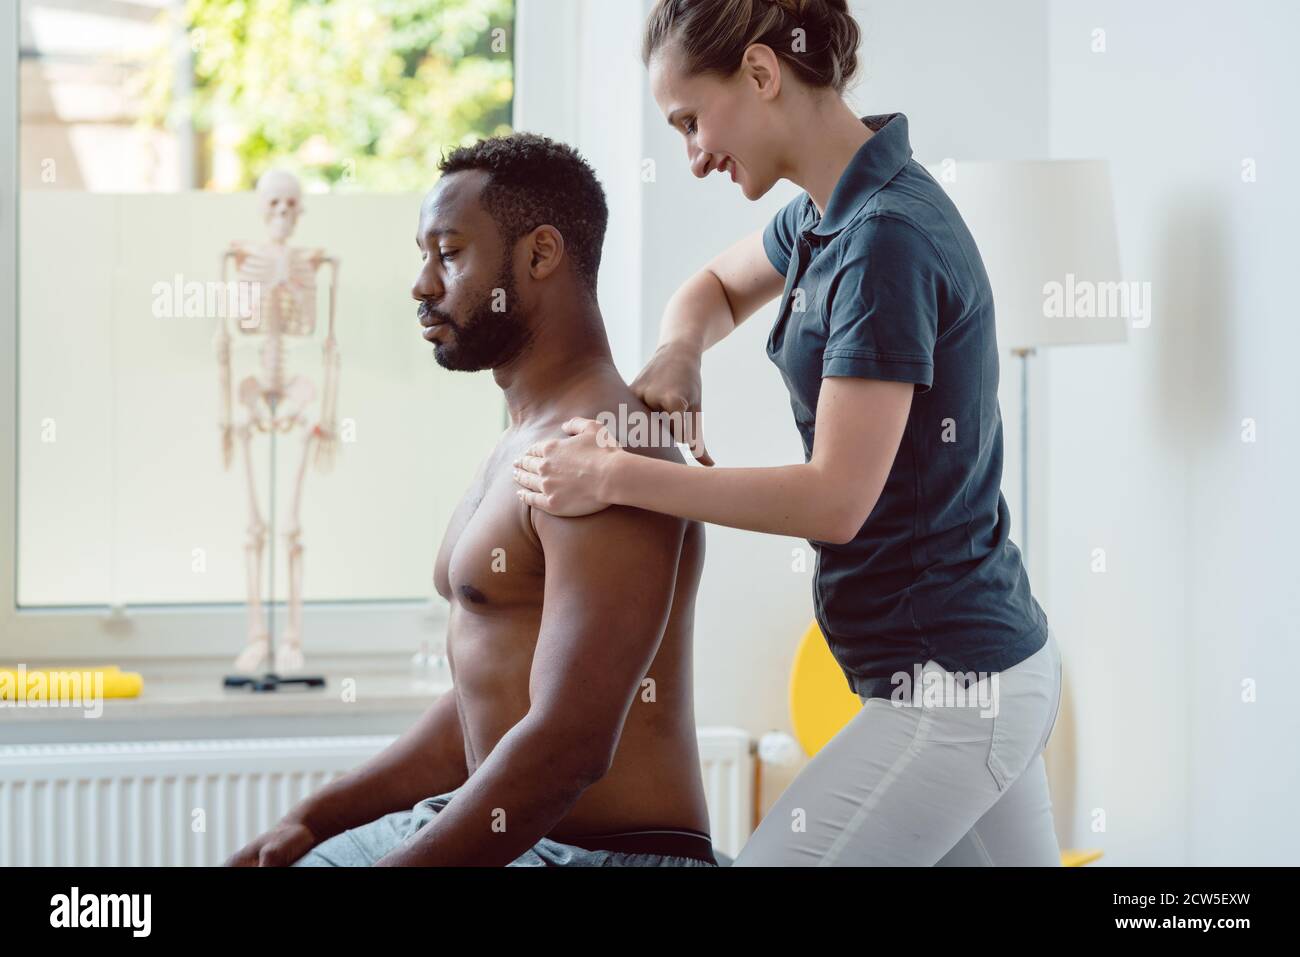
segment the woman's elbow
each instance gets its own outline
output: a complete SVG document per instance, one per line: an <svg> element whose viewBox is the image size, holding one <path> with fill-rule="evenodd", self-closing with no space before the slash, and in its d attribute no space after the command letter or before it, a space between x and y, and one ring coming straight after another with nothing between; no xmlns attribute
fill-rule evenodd
<svg viewBox="0 0 1300 957"><path fill-rule="evenodd" d="M815 519L812 523L820 534L808 537L830 544L842 545L851 542L858 534L874 510L884 484L866 490L858 470L845 468L845 463L818 462L814 460L806 466L810 471L806 488ZM870 492L869 496L864 496L864 491Z"/></svg>
<svg viewBox="0 0 1300 957"><path fill-rule="evenodd" d="M826 531L829 533L820 539L830 544L842 545L849 543L858 535L874 507L874 498L872 506L864 512L858 502L836 509L828 519Z"/></svg>
<svg viewBox="0 0 1300 957"><path fill-rule="evenodd" d="M850 519L836 517L830 520L824 527L823 534L818 536L818 540L831 544L840 545L846 544L853 540L860 529L861 523L853 525Z"/></svg>
<svg viewBox="0 0 1300 957"><path fill-rule="evenodd" d="M837 525L830 530L830 534L821 536L820 540L829 544L839 545L843 545L852 541L856 536L857 528L852 531L848 531L849 526L845 525Z"/></svg>

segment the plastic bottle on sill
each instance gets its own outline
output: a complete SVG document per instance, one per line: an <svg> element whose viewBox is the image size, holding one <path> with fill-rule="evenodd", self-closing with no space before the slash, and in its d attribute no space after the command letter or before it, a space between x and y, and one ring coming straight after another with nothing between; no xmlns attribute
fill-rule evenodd
<svg viewBox="0 0 1300 957"><path fill-rule="evenodd" d="M443 645L439 641L437 649L429 654L426 660L427 673L429 682L432 689L440 692L449 690L453 684L447 657Z"/></svg>
<svg viewBox="0 0 1300 957"><path fill-rule="evenodd" d="M430 673L430 651L428 641L422 641L419 650L412 656L410 668L412 681L417 690L431 690L429 681Z"/></svg>

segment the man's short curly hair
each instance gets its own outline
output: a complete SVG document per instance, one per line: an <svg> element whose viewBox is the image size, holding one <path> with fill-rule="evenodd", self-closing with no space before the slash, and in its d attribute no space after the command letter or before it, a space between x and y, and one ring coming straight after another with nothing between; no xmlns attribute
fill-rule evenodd
<svg viewBox="0 0 1300 957"><path fill-rule="evenodd" d="M566 250L585 286L594 296L608 214L604 191L590 166L574 148L537 134L519 132L480 140L469 146L457 148L442 159L439 168L444 175L465 170L484 170L490 174L480 199L495 221L508 247L540 225L553 225L563 236Z"/></svg>

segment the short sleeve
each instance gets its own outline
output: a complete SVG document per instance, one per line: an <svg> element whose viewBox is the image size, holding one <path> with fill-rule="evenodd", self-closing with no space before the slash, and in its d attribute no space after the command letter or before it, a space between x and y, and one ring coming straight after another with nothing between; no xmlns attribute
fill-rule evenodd
<svg viewBox="0 0 1300 957"><path fill-rule="evenodd" d="M828 320L827 339L823 354L823 376L845 376L913 382L919 393L929 392L933 381L933 355L937 334L940 302L945 299L946 271L932 243L918 228L898 218L875 216L855 228L855 235L845 236L845 248L826 307Z"/></svg>
<svg viewBox="0 0 1300 957"><path fill-rule="evenodd" d="M787 275L792 250L802 219L804 203L807 197L807 193L801 193L775 214L764 229L763 236L763 245L768 258L776 270L783 275Z"/></svg>

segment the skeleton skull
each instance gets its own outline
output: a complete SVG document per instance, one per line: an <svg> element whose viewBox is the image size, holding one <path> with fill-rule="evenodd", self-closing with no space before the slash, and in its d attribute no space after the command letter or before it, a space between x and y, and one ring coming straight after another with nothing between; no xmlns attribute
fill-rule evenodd
<svg viewBox="0 0 1300 957"><path fill-rule="evenodd" d="M292 235L301 212L301 189L298 179L292 174L282 169L272 169L263 174L258 180L257 191L261 203L263 218L270 231L271 240L278 243L285 242Z"/></svg>

